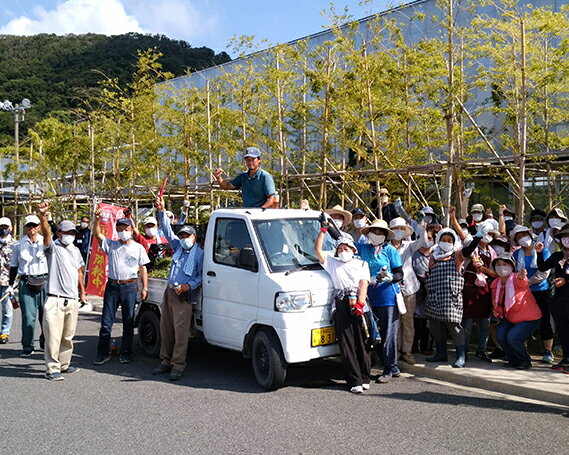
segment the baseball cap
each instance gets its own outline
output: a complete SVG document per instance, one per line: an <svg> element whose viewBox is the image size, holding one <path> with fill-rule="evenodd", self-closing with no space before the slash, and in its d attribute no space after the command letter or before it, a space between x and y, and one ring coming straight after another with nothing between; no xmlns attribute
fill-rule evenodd
<svg viewBox="0 0 569 455"><path fill-rule="evenodd" d="M484 212L484 210L485 210L483 205L478 203L473 205L472 206L470 210L471 214L473 212Z"/></svg>
<svg viewBox="0 0 569 455"><path fill-rule="evenodd" d="M143 221L143 225L152 224L157 225L157 219L155 217L151 216L149 216Z"/></svg>
<svg viewBox="0 0 569 455"><path fill-rule="evenodd" d="M24 226L25 226L29 224L39 225L40 223L40 222L39 218L35 215L27 215L24 220Z"/></svg>
<svg viewBox="0 0 569 455"><path fill-rule="evenodd" d="M64 220L59 223L58 227L58 231L65 232L71 231L75 231L76 233L76 227L74 223L68 220Z"/></svg>
<svg viewBox="0 0 569 455"><path fill-rule="evenodd" d="M356 208L351 211L352 217L357 216L366 216L365 212L360 208Z"/></svg>
<svg viewBox="0 0 569 455"><path fill-rule="evenodd" d="M116 225L122 224L128 226L132 226L132 220L129 218L121 218L116 221Z"/></svg>
<svg viewBox="0 0 569 455"><path fill-rule="evenodd" d="M186 233L190 235L196 235L196 231L194 227L190 225L185 225L178 231L178 235L182 233Z"/></svg>
<svg viewBox="0 0 569 455"><path fill-rule="evenodd" d="M0 217L0 225L5 225L11 227L12 225L11 221L10 219L6 217L2 217L1 219Z"/></svg>
<svg viewBox="0 0 569 455"><path fill-rule="evenodd" d="M256 158L260 158L260 151L258 148L254 147L249 147L245 149L244 159L245 158L249 157Z"/></svg>

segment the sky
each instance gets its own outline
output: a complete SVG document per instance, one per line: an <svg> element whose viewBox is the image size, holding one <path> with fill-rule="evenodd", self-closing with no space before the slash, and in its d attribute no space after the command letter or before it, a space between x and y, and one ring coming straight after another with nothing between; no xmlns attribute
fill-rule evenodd
<svg viewBox="0 0 569 455"><path fill-rule="evenodd" d="M0 34L21 35L31 35L42 33L69 34L98 33L110 35L132 32L159 34L175 39L188 41L193 47L207 46L218 52L226 50L231 53L228 44L232 36L254 35L257 40L265 39L271 44L283 43L321 31L328 22L321 12L330 7L330 0L111 0L0 0ZM361 0L335 0L334 5L339 12L347 6L351 15L356 19L384 10L390 6L402 2L391 0L369 0L366 6L359 5Z"/></svg>

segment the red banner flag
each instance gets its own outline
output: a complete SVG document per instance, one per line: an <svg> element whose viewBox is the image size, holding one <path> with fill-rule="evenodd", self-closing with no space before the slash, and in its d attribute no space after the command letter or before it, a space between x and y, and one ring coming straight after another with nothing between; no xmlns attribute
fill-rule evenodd
<svg viewBox="0 0 569 455"><path fill-rule="evenodd" d="M107 257L103 252L99 246L97 239L93 235L92 239L91 250L88 266L88 281L86 291L87 294L103 297L108 276ZM98 208L102 210L100 219L101 231L108 239L115 240L118 238L116 230L116 220L124 217L124 212L127 208L102 203L98 203Z"/></svg>

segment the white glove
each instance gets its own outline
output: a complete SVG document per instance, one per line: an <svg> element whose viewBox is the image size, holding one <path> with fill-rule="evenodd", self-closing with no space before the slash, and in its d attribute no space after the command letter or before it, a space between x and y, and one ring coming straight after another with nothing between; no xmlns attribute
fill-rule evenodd
<svg viewBox="0 0 569 455"><path fill-rule="evenodd" d="M13 286L8 286L6 289L6 293L11 296L15 295L14 294L14 290Z"/></svg>
<svg viewBox="0 0 569 455"><path fill-rule="evenodd" d="M482 238L487 235L491 228L488 223L484 222L483 222L478 225L476 236Z"/></svg>
<svg viewBox="0 0 569 455"><path fill-rule="evenodd" d="M398 210L402 208L402 202L400 198L397 198L394 202L394 207Z"/></svg>
<svg viewBox="0 0 569 455"><path fill-rule="evenodd" d="M190 207L190 201L186 200L184 200L183 204L186 208Z"/></svg>
<svg viewBox="0 0 569 455"><path fill-rule="evenodd" d="M470 198L472 194L473 190L475 186L472 182L471 184L468 185L468 187L466 187L463 194L464 194L464 198Z"/></svg>

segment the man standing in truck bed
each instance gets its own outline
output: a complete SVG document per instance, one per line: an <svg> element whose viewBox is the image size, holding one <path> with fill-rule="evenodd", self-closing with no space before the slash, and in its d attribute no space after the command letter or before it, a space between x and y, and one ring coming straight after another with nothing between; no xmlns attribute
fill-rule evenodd
<svg viewBox="0 0 569 455"><path fill-rule="evenodd" d="M221 177L222 169L216 169L212 174L222 189L227 190L241 189L244 208L270 208L274 206L275 202L276 193L274 181L271 175L260 168L261 161L259 148L253 147L248 147L245 151L244 158L248 171L240 174L230 181L226 181Z"/></svg>
<svg viewBox="0 0 569 455"><path fill-rule="evenodd" d="M160 224L163 228L164 234L168 242L174 251L171 268L168 277L168 284L163 297L160 322L161 344L160 354L161 364L152 371L154 375L170 373L170 381L180 380L186 367L186 357L193 309L193 305L196 301L196 291L202 283L203 262L204 256L203 250L196 243L196 231L192 226L184 225L178 232L178 237L173 232L171 226L167 221L164 209L164 201L162 197L158 196L155 203Z"/></svg>

